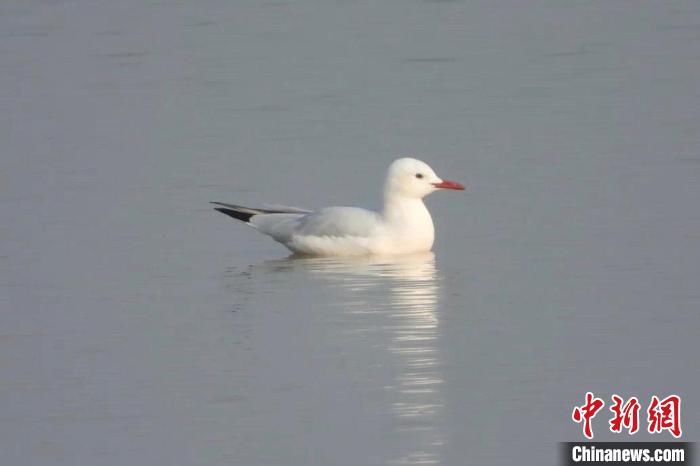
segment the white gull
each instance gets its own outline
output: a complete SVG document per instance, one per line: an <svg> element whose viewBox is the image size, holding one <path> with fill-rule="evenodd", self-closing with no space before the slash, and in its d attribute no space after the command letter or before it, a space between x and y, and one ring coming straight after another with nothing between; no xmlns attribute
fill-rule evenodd
<svg viewBox="0 0 700 466"><path fill-rule="evenodd" d="M354 207L329 207L314 211L288 207L280 207L272 209L260 209L216 202L216 210L243 222L285 246L296 254L320 256L344 256L406 254L430 251L434 242L434 226L431 216L422 199L434 191L442 189L463 190L464 186L457 182L440 179L430 166L419 160L411 158L401 158L394 161L389 167L384 187L384 205L381 213Z"/></svg>

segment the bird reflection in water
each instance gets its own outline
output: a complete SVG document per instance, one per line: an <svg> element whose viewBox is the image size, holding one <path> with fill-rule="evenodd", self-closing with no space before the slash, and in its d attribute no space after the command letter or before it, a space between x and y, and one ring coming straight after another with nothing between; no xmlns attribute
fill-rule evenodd
<svg viewBox="0 0 700 466"><path fill-rule="evenodd" d="M409 445L390 464L439 464L442 439L439 419L444 408L440 354L437 345L439 331L438 307L440 291L440 281L433 252L415 255L348 258L290 258L275 264L283 269L303 269L314 279L336 288L337 306L342 307L344 318L355 320L346 324L348 331L365 332L380 331L386 344L385 349L393 366L390 370L397 376L387 388L392 405L391 409L404 446ZM374 314L371 325L360 319L363 314ZM381 328L375 328L378 322Z"/></svg>

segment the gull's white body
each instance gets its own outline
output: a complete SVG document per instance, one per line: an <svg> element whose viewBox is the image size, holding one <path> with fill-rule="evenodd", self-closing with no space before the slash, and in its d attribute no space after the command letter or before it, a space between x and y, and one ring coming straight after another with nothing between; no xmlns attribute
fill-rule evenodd
<svg viewBox="0 0 700 466"><path fill-rule="evenodd" d="M322 256L348 256L416 253L430 251L434 242L434 227L432 219L423 201L423 197L438 189L465 189L460 184L441 180L428 165L416 159L404 158L393 162L389 168L384 190L384 206L381 213L354 207L330 207L313 212L287 208L273 210L251 209L239 206L217 203L225 207L216 210L243 221L298 254Z"/></svg>

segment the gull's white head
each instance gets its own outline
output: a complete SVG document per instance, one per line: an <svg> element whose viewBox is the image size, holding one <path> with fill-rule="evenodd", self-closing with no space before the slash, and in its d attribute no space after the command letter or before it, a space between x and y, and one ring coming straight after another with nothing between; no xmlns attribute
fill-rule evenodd
<svg viewBox="0 0 700 466"><path fill-rule="evenodd" d="M441 189L464 190L464 186L457 182L441 179L430 166L419 160L412 158L401 158L396 160L389 166L385 186L385 195L390 196L399 196L420 199L437 190Z"/></svg>

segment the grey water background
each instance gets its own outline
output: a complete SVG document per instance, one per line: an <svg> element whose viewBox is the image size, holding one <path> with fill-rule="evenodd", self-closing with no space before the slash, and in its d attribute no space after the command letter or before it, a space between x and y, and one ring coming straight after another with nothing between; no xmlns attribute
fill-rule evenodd
<svg viewBox="0 0 700 466"><path fill-rule="evenodd" d="M697 440L699 428L700 232L700 3L693 1L245 1L5 1L0 4L0 446L3 465L224 465L557 464L558 442L584 439L569 413L589 389L609 403L610 394L639 397L644 411L651 395L681 394L684 440ZM427 200L438 228L434 254L392 259L288 260L286 250L210 209L208 200L254 204L277 202L314 208L332 204L377 205L387 163L406 154L427 160L442 176L467 183L467 193L436 193ZM607 432L608 405L593 423L596 440L630 440ZM671 435L638 433L634 440L669 440Z"/></svg>

